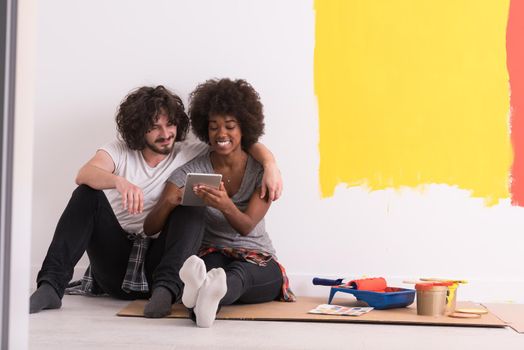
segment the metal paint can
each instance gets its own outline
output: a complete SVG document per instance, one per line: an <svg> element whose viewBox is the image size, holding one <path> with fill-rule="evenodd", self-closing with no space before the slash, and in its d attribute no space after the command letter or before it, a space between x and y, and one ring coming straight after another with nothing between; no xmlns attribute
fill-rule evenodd
<svg viewBox="0 0 524 350"><path fill-rule="evenodd" d="M417 304L417 315L434 316L440 316L446 313L447 304L448 286L452 284L447 282L431 282L427 283L420 283L415 285Z"/></svg>

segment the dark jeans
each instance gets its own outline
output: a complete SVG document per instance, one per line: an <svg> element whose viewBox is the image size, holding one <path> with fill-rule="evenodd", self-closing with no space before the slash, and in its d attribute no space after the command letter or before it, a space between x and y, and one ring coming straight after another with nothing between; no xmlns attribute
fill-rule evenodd
<svg viewBox="0 0 524 350"><path fill-rule="evenodd" d="M57 225L54 236L37 278L38 287L44 281L52 285L61 298L66 286L72 277L74 267L86 250L89 257L93 277L103 291L117 298L130 300L140 298L148 298L151 294L136 292L126 293L120 288L125 275L132 243L118 222L104 193L81 184L74 192ZM145 260L145 272L151 290L159 286L163 286L171 291L174 301L181 297L183 285L178 272L185 260L190 256L197 253L201 243L204 229L203 207L185 207L179 206L172 212L160 236L151 242Z"/></svg>
<svg viewBox="0 0 524 350"><path fill-rule="evenodd" d="M221 267L226 271L227 285L227 292L221 301L219 305L229 305L236 302L249 304L266 302L277 299L280 294L283 281L282 274L280 268L276 262L272 260L264 267L248 262L236 260L225 256L218 252L214 252L203 257L206 267L208 271L213 268Z"/></svg>

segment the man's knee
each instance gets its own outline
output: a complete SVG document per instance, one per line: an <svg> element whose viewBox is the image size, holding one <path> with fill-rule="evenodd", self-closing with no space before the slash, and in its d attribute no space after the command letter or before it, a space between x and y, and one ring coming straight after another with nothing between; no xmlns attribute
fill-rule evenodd
<svg viewBox="0 0 524 350"><path fill-rule="evenodd" d="M87 185L83 184L81 184L74 190L72 196L75 197L80 197L84 198L86 197L93 196L95 197L101 193L104 193L100 190L97 190Z"/></svg>

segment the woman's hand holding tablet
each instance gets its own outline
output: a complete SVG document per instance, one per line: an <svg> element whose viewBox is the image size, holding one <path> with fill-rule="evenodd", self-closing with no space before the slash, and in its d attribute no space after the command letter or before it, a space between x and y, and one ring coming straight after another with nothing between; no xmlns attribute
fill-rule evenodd
<svg viewBox="0 0 524 350"><path fill-rule="evenodd" d="M201 184L216 188L218 189L220 185L222 178L221 174L195 173L187 173L186 180L182 200L181 205L188 206L206 206L203 200L197 196L195 194L193 190L194 186Z"/></svg>

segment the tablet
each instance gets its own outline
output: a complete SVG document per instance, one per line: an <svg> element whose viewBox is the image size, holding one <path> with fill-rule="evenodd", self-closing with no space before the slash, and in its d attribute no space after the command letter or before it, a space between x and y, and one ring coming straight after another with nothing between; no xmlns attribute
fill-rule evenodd
<svg viewBox="0 0 524 350"><path fill-rule="evenodd" d="M186 180L181 204L185 206L205 206L204 201L193 193L193 187L198 184L204 184L218 189L222 178L221 174L192 173L191 173L187 173Z"/></svg>

